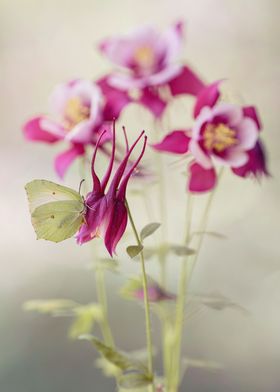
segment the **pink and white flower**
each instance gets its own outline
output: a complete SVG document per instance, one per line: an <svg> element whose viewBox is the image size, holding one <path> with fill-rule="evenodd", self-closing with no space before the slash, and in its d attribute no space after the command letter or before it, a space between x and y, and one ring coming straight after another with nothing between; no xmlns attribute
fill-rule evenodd
<svg viewBox="0 0 280 392"><path fill-rule="evenodd" d="M221 82L216 82L203 89L197 98L194 110L195 123L191 130L187 131L184 130L174 131L169 134L159 143L153 146L156 150L169 152L179 154L191 153L194 158L189 167L189 178L188 189L192 192L203 192L211 190L216 185L216 176L215 163L230 167L234 173L242 177L245 177L251 174L257 177L264 174L268 175L264 150L259 139L259 133L261 129L261 124L257 114L256 110L253 106L247 107L243 107L219 101L220 93L219 88Z"/></svg>
<svg viewBox="0 0 280 392"><path fill-rule="evenodd" d="M136 101L151 110L158 118L162 113L167 103L165 99L160 95L159 87L168 86L172 95L185 94L190 94L195 95L205 86L191 69L183 65L180 58L183 41L183 25L180 21L170 27L165 32L160 33L152 27L146 26L138 29L125 36L116 37L105 39L99 46L101 52L118 68L107 77L108 84L119 90L128 91L138 91L139 97Z"/></svg>
<svg viewBox="0 0 280 392"><path fill-rule="evenodd" d="M28 140L48 143L52 144L60 141L64 141L70 143L70 148L57 156L55 160L55 169L59 176L63 177L66 171L75 158L84 154L86 145L95 145L100 133L105 126L107 129L111 127L111 121L118 116L123 107L127 102L122 101L118 104L118 108L114 107L115 101L109 98L106 101L99 86L91 81L87 80L74 80L67 83L61 84L57 86L51 95L50 102L51 116L47 116L43 115L32 118L24 124L23 131L25 136ZM102 140L102 144L110 139L110 132L107 132L106 136Z"/></svg>

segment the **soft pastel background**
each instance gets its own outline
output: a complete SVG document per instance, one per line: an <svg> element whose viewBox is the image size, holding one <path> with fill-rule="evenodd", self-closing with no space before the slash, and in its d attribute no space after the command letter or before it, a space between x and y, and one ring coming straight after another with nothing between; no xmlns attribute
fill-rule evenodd
<svg viewBox="0 0 280 392"><path fill-rule="evenodd" d="M233 310L217 311L205 309L187 325L184 350L189 356L221 362L225 368L217 373L191 369L184 379L181 391L202 392L278 392L280 383L280 294L279 209L280 187L277 176L280 168L279 99L279 22L280 2L276 0L149 0L136 1L90 0L71 1L67 0L0 0L0 83L1 223L0 249L1 259L0 292L0 392L101 392L115 390L112 381L105 378L92 366L97 354L85 343L67 341L66 334L68 320L45 317L22 312L23 301L34 298L67 297L80 301L88 302L95 298L94 276L85 268L90 259L90 247L77 247L73 240L57 245L35 240L23 187L26 182L34 178L56 179L51 166L54 152L49 146L28 144L22 138L21 125L31 114L47 111L47 97L55 83L75 77L91 77L100 75L109 69L109 65L94 49L99 39L107 35L123 32L144 23L152 23L162 29L179 17L187 21L187 36L184 57L197 67L201 75L210 81L223 77L230 78L233 91L242 91L242 98L260 108L264 126L264 137L269 153L272 178L259 184L225 175L211 214L210 229L225 233L229 240L206 239L192 283L193 291L205 293L220 292L248 309L251 316L245 316ZM141 348L144 343L144 323L142 309L130 302L121 302L116 295L123 278L108 275L110 318L115 332L117 344L126 351ZM170 159L165 161L170 183L168 213L172 221L169 231L173 239L181 235L185 198L181 165L177 174L171 175L175 170ZM121 120L132 132L153 127L151 117L145 112L130 107ZM171 118L173 125L184 125L189 117L184 110L189 104L181 99L174 108L178 114ZM121 246L119 252L126 275L138 271L138 265L127 260ZM175 287L178 261L171 259L169 272L171 289ZM76 187L79 181L77 165L66 178L66 183ZM136 219L139 227L149 221L137 200L139 213ZM148 269L155 277L158 270L152 261ZM159 327L154 319L154 333Z"/></svg>

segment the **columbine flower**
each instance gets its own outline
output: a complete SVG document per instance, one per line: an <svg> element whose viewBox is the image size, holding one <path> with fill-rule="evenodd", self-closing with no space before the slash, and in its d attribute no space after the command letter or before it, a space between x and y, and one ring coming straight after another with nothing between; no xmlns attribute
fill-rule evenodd
<svg viewBox="0 0 280 392"><path fill-rule="evenodd" d="M70 148L57 156L55 160L55 168L59 176L63 177L67 169L75 158L84 154L86 145L95 145L100 132L107 121L112 121L114 117L116 118L123 106L119 106L118 110L112 108L112 102L109 100L105 102L100 89L97 85L90 81L86 80L75 80L64 84L58 85L51 96L50 101L51 111L54 117L42 116L38 116L31 119L24 125L23 129L25 137L29 140L50 143L55 143L62 140L66 141L70 143ZM103 144L111 138L109 131L102 140Z"/></svg>
<svg viewBox="0 0 280 392"><path fill-rule="evenodd" d="M176 295L167 291L162 287L152 278L148 277L147 289L149 301L154 303L163 301L176 300ZM128 299L134 299L138 300L143 301L144 297L143 283L141 278L132 278L122 288L121 292L124 297Z"/></svg>
<svg viewBox="0 0 280 392"><path fill-rule="evenodd" d="M264 150L259 139L259 133L261 129L261 124L254 106L243 107L219 101L220 93L219 88L220 82L216 82L203 89L197 98L194 110L195 123L192 129L188 131L181 130L175 131L169 134L159 143L153 146L156 150L169 152L179 154L184 154L189 152L193 155L194 159L189 167L189 174L190 174L188 187L191 192L203 192L211 190L216 185L216 173L214 165L215 162L230 167L235 174L244 177L251 175L258 177L264 175L268 175Z"/></svg>
<svg viewBox="0 0 280 392"><path fill-rule="evenodd" d="M93 189L87 196L85 202L86 208L85 221L76 237L79 244L87 242L97 237L102 237L106 247L111 256L115 253L116 247L126 228L128 215L127 208L125 202L127 184L131 176L134 172L144 154L147 139L144 135L144 142L142 150L138 158L134 163L129 165L129 159L133 150L144 134L144 130L140 135L128 151L123 159L120 163L112 179L107 191L106 189L112 173L115 159L115 150L116 146L115 137L115 124L113 130L112 152L110 161L106 172L101 182L95 171L95 161L98 148L102 139L106 134L106 130L101 134L95 148L92 161L92 167Z"/></svg>
<svg viewBox="0 0 280 392"><path fill-rule="evenodd" d="M185 94L191 94L196 95L204 85L201 81L187 66L183 66L179 61L182 47L183 37L183 24L179 22L175 24L161 34L153 28L148 26L140 28L125 36L110 38L103 41L100 45L100 50L112 63L121 69L114 72L106 78L108 85L112 86L119 90L128 91L138 91L139 96L135 101L143 105L152 111L156 117L161 115L168 101L161 96L159 87L168 86L172 95Z"/></svg>

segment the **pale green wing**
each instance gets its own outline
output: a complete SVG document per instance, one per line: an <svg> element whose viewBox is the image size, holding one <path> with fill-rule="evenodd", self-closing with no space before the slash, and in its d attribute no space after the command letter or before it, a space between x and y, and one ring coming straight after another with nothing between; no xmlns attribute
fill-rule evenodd
<svg viewBox="0 0 280 392"><path fill-rule="evenodd" d="M35 180L25 185L25 188L28 196L29 206L31 214L33 213L36 208L47 203L59 201L73 200L83 203L83 198L79 193L72 189L64 186L59 185L50 181L44 180Z"/></svg>
<svg viewBox="0 0 280 392"><path fill-rule="evenodd" d="M37 239L43 239L55 242L60 242L73 236L77 232L84 220L84 205L82 201L67 200L65 201L56 201L41 205L34 210L31 216L33 226L37 235Z"/></svg>

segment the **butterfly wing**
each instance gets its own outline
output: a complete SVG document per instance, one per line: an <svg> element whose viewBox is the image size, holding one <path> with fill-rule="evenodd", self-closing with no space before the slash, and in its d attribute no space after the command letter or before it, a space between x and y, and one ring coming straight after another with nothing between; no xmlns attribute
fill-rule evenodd
<svg viewBox="0 0 280 392"><path fill-rule="evenodd" d="M77 232L83 221L84 203L77 200L67 200L65 201L57 201L48 203L41 205L34 210L31 216L33 226L37 235L37 239L43 239L55 242L60 242L73 236Z"/></svg>
<svg viewBox="0 0 280 392"><path fill-rule="evenodd" d="M83 198L79 193L72 189L46 180L35 180L25 185L25 188L28 196L29 206L31 214L35 211L36 208L40 206L51 202L72 200L73 201L78 201L83 203Z"/></svg>

